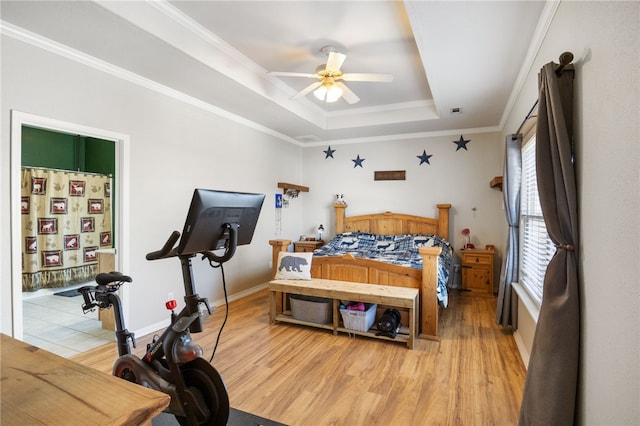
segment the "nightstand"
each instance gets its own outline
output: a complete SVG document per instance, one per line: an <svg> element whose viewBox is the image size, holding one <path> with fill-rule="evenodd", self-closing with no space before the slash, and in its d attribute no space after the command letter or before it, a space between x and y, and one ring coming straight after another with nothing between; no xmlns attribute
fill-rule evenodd
<svg viewBox="0 0 640 426"><path fill-rule="evenodd" d="M311 252L318 248L322 247L324 245L324 241L320 240L321 241L315 240L317 241L297 241L293 242L294 248L294 252Z"/></svg>
<svg viewBox="0 0 640 426"><path fill-rule="evenodd" d="M463 289L475 292L493 293L494 283L494 251L481 249L467 249L460 252L462 263L462 281Z"/></svg>

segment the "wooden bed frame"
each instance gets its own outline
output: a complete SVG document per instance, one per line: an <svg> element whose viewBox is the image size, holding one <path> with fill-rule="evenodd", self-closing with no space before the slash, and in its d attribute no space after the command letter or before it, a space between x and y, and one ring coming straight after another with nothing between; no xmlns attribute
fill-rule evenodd
<svg viewBox="0 0 640 426"><path fill-rule="evenodd" d="M439 307L436 294L437 282L437 260L442 248L436 247L424 247L419 250L423 258L423 269L419 270L397 265L380 262L370 259L356 258L348 254L342 257L332 256L313 257L311 276L317 278L415 288L419 288L419 329L420 337L438 341L438 313ZM334 207L335 211L335 234L358 231L384 235L415 234L436 234L448 240L449 234L449 214L450 204L438 204L438 218L431 218L387 212L383 213L346 217L345 212L347 205L335 203ZM291 240L272 240L274 273L279 251L287 251Z"/></svg>

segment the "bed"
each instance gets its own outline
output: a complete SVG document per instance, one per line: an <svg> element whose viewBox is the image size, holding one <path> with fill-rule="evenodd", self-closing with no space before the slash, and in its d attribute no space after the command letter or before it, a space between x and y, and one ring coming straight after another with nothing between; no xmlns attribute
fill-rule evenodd
<svg viewBox="0 0 640 426"><path fill-rule="evenodd" d="M419 289L420 297L419 334L421 338L438 340L438 311L447 304L446 289L447 283L453 275L450 270L452 250L448 241L449 233L449 216L450 204L437 204L438 214L436 218L431 218L388 212L347 217L346 212L347 204L335 203L334 207L335 211L335 237L326 245L314 252L311 270L311 277L365 283L370 283L415 288ZM414 246L419 254L419 261L390 256L385 244L392 244L398 247ZM273 258L277 260L278 252L288 250L289 240L272 240ZM356 250L348 244L356 240L358 246L364 245L366 250ZM370 254L374 252L382 252L387 259L378 259ZM331 251L339 248L343 250Z"/></svg>

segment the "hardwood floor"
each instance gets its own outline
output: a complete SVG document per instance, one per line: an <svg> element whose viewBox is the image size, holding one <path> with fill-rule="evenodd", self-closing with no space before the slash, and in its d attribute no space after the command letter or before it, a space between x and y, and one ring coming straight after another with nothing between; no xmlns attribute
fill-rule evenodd
<svg viewBox="0 0 640 426"><path fill-rule="evenodd" d="M440 324L441 342L418 340L414 350L407 349L406 345L362 337L352 338L343 334L335 336L329 331L288 324L269 325L268 294L265 290L231 303L228 322L223 332L213 363L226 383L232 407L290 425L516 425L526 372L512 337L494 323L495 301L493 297L453 292L450 296L450 307L441 311ZM115 344L110 344L73 358L79 362L109 373L116 354ZM209 359L220 326L224 317L224 307L220 307L206 322L206 332L193 336L205 350L205 358ZM142 352L147 340L139 337L137 353Z"/></svg>

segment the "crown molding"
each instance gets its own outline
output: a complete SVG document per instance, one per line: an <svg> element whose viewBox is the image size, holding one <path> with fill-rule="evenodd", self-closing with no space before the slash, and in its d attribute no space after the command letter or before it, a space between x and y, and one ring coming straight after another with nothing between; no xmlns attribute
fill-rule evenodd
<svg viewBox="0 0 640 426"><path fill-rule="evenodd" d="M499 126L503 132L507 120L511 113L516 101L522 90L526 80L535 62L535 60L549 29L558 8L562 0L550 0L546 1L535 31L533 35L526 55L521 67L502 115ZM536 100L530 100L533 102Z"/></svg>
<svg viewBox="0 0 640 426"><path fill-rule="evenodd" d="M297 145L301 145L298 141L288 136L206 102L119 67L59 43L6 22L0 20L0 33L4 35L15 39L100 71L120 79L166 96L227 119L279 139Z"/></svg>
<svg viewBox="0 0 640 426"><path fill-rule="evenodd" d="M308 148L322 146L329 144L332 145L342 145L364 143L383 142L398 141L414 139L419 139L458 135L465 134L474 134L500 132L502 129L498 126L491 126L489 127L484 127L461 129L455 129L439 131L420 132L412 133L389 135L371 137L344 139L338 139L326 140L319 142L306 143L303 147Z"/></svg>

